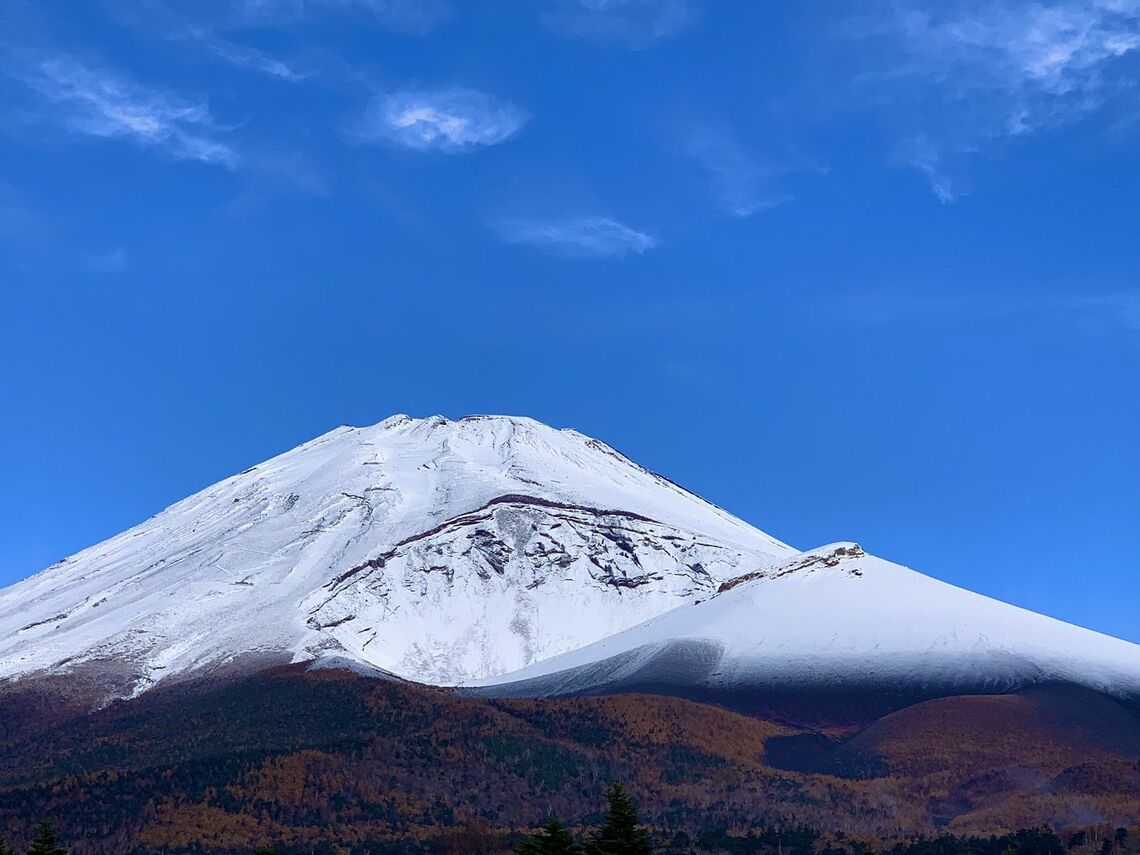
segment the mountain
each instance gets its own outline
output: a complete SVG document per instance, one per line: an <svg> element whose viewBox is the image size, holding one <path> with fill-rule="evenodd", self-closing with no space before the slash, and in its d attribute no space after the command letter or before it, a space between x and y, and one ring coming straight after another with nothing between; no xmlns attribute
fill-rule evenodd
<svg viewBox="0 0 1140 855"><path fill-rule="evenodd" d="M316 661L494 697L575 695L643 691L673 694L821 728L856 726L928 698L1057 684L1080 687L1130 702L1140 698L1140 647L986 598L864 553L850 542L801 553L630 460L598 440L523 418L477 416L454 420L395 416L369 428L343 427L199 492L128 531L0 592L0 678L59 677L83 681L102 699L134 696L164 681L253 672L277 665Z"/></svg>
<svg viewBox="0 0 1140 855"><path fill-rule="evenodd" d="M726 579L774 565L796 551L634 462L598 440L523 418L474 416L458 420L396 416L371 427L336 430L193 495L137 526L0 592L0 679L63 674L84 679L108 697L135 695L165 680L209 673L251 671L279 663L334 658L424 683L449 684L501 674L601 639L686 602L711 596Z"/></svg>
<svg viewBox="0 0 1140 855"><path fill-rule="evenodd" d="M439 842L457 827L483 822L504 833L541 821L551 810L579 827L595 822L601 786L612 779L627 781L656 827L690 835L804 824L887 841L914 834L1006 832L1020 827L1140 824L1140 648L960 589L870 555L851 542L799 552L586 436L517 417L394 418L371 427L339 429L199 492L138 526L0 592L0 828L26 834L31 817L54 818L79 855L108 851L233 852L279 843L283 852L468 852Z"/></svg>
<svg viewBox="0 0 1140 855"><path fill-rule="evenodd" d="M713 597L677 608L583 648L538 662L503 678L483 681L478 693L499 696L554 696L644 691L665 692L818 725L865 721L928 698L967 694L1006 693L1038 685L1061 683L1128 700L1140 699L1140 647L967 591L865 553L857 544L843 542L796 555L776 565L724 583Z"/></svg>

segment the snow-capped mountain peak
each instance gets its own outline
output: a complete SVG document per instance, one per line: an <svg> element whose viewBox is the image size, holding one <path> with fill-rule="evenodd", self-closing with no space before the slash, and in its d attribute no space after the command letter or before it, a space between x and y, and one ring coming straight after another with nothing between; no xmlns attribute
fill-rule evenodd
<svg viewBox="0 0 1140 855"><path fill-rule="evenodd" d="M160 680L214 666L346 656L412 679L445 684L493 676L596 640L689 600L710 596L725 580L778 562L796 551L627 458L596 439L520 417L476 416L455 420L399 415L364 428L342 427L199 492L141 524L0 592L0 677L63 671L97 672L121 693L137 692Z"/></svg>
<svg viewBox="0 0 1140 855"><path fill-rule="evenodd" d="M976 595L867 554L852 542L799 552L581 433L518 417L476 416L456 420L394 416L368 428L341 427L197 493L127 531L0 592L0 681L36 674L70 674L97 682L105 697L134 694L170 678L294 661L354 662L363 670L493 693L536 694L662 689L736 702L823 690L914 698L942 692L1004 690L1043 681L1069 682L1110 693L1140 698L1140 647Z"/></svg>

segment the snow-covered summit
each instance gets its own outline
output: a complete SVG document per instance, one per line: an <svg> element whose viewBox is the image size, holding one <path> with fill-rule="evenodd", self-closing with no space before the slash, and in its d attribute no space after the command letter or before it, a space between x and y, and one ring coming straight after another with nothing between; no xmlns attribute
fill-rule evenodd
<svg viewBox="0 0 1140 855"><path fill-rule="evenodd" d="M520 417L416 418L400 415L364 428L341 427L177 503L141 524L0 592L0 677L97 669L115 673L121 693L138 692L166 677L220 664L345 656L408 678L443 684L488 677L588 644L690 600L710 596L727 579L776 564L796 551L635 463L596 439Z"/></svg>

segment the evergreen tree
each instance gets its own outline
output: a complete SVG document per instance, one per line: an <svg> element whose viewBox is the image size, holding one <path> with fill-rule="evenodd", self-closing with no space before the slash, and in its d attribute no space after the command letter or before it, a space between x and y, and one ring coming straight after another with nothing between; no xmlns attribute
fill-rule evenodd
<svg viewBox="0 0 1140 855"><path fill-rule="evenodd" d="M16 855L15 851L11 846L6 838L0 836L0 855Z"/></svg>
<svg viewBox="0 0 1140 855"><path fill-rule="evenodd" d="M544 824L541 831L520 843L516 850L517 855L580 855L582 849L573 839L569 831L555 817L550 817Z"/></svg>
<svg viewBox="0 0 1140 855"><path fill-rule="evenodd" d="M604 821L590 842L588 849L589 855L652 855L653 851L648 830L640 826L636 806L619 782L614 782L607 791L608 810Z"/></svg>
<svg viewBox="0 0 1140 855"><path fill-rule="evenodd" d="M54 828L48 820L42 820L37 823L36 831L28 850L28 855L69 855L68 851L59 845Z"/></svg>

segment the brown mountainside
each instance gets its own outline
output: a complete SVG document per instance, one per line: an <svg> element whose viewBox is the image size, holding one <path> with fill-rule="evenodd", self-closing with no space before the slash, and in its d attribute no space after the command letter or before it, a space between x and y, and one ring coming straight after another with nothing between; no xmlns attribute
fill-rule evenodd
<svg viewBox="0 0 1140 855"><path fill-rule="evenodd" d="M473 821L504 829L534 826L552 811L575 825L596 820L604 783L620 778L638 795L644 817L666 832L803 823L825 830L886 840L939 831L989 834L1045 824L1058 828L1095 823L1140 825L1140 718L1111 699L1069 689L1039 689L1015 695L955 697L922 703L881 718L841 743L776 722L678 698L636 695L548 700L498 700L464 697L413 684L373 680L342 671L307 671L291 666L228 682L164 688L91 714L71 715L65 703L26 688L0 705L0 824L19 840L31 817L50 816L81 854L141 847L166 851L335 841L346 846L387 841L421 841Z"/></svg>

